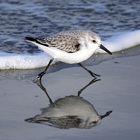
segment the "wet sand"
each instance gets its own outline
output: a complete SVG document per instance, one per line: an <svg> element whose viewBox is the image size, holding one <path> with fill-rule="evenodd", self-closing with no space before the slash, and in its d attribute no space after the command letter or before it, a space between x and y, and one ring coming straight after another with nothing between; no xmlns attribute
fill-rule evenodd
<svg viewBox="0 0 140 140"><path fill-rule="evenodd" d="M0 136L0 140L32 140L65 139L69 140L74 139L84 140L86 139L90 140L94 139L99 140L103 139L106 140L110 139L123 140L125 139L130 140L134 139L139 140L140 136L140 125L139 121L140 111L140 79L139 77L140 67L139 65L140 55L122 58L117 58L112 60L106 61L94 66L87 67L96 73L101 74L101 80L95 83L89 87L80 95L94 105L96 109L100 114L104 114L107 110L113 110L113 113L103 121L100 125L95 127L91 129L71 129L65 130L52 127L45 125L30 123L24 121L24 119L28 118L40 113L40 109L46 107L49 103L49 102L46 96L36 84L32 82L36 75L37 74L32 75L31 72L25 76L27 78L18 78L15 76L11 76L7 74L0 73ZM63 69L59 71L54 73L50 73L45 76L43 80L44 84L53 100L69 95L76 95L78 90L88 83L92 79L88 73L79 67L72 67L67 69ZM23 77L24 77L24 70L23 72Z"/></svg>

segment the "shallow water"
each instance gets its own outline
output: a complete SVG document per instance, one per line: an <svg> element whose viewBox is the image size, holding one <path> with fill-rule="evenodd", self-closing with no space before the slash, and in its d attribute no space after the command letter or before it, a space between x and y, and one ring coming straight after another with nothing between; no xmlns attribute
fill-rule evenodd
<svg viewBox="0 0 140 140"><path fill-rule="evenodd" d="M35 83L31 82L42 69L32 70L8 70L0 72L0 113L0 140L28 140L65 139L89 139L87 140L96 139L118 139L139 140L140 136L140 125L139 121L140 111L139 107L140 99L139 93L140 89L139 70L140 48L132 48L131 50L127 50L114 54L113 59L110 56L102 55L93 62L95 67L87 67L101 75L101 81L98 82L92 85L83 92L82 96L92 104L93 104L98 112L102 114L109 110L113 110L113 113L98 126L91 129L75 129L65 130L37 124L31 124L24 121L24 119L28 118L40 113L40 109L48 106L49 102L43 93ZM13 53L32 53L41 52L34 46L30 46L24 42L24 37L28 35L37 36L47 36L63 30L80 29L86 29L96 31L105 39L117 33L125 32L139 29L140 23L139 9L140 1L138 0L113 1L83 0L64 0L53 1L49 0L31 0L33 1L25 0L0 0L0 50ZM45 76L43 81L49 92L53 100L70 95L76 95L79 89L90 81L91 77L83 70L77 67L69 68L64 66L69 69L61 69L65 67L57 64L54 69L52 68L47 76ZM103 60L109 60L104 63Z"/></svg>
<svg viewBox="0 0 140 140"><path fill-rule="evenodd" d="M0 90L1 88L0 97L0 125L0 140L29 140L33 139L38 140L53 139L60 139L64 140L67 139L71 140L76 138L77 139L86 139L90 140L95 139L103 139L107 140L110 139L123 140L125 139L130 140L132 139L139 140L140 134L139 135L140 127L139 119L140 113L139 105L140 101L140 95L139 93L140 89L139 82L140 84L139 75L140 68L138 65L140 56L134 56L121 59L123 58L118 58L114 60L107 61L93 67L92 66L88 67L93 71L101 75L101 80L90 86L84 91L81 96L89 102L94 105L99 114L104 114L106 111L113 110L112 114L103 120L101 124L97 126L90 129L67 129L69 130L55 128L50 126L32 123L25 122L24 120L37 114L41 113L40 109L48 107L49 102L46 96L42 90L38 86L32 82L30 78L22 79L17 79L10 76L0 76ZM91 79L90 75L83 70L79 67L75 67L67 69L63 69L60 71L54 73L50 73L44 77L43 82L49 93L53 101L59 98L71 95L76 95L78 90L88 83ZM30 77L32 73L28 75ZM36 74L33 77L35 78Z"/></svg>

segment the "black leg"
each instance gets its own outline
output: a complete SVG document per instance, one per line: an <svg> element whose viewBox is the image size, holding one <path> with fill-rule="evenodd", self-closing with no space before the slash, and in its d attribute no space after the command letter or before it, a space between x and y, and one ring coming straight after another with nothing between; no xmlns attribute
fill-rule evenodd
<svg viewBox="0 0 140 140"><path fill-rule="evenodd" d="M78 96L80 96L83 91L92 84L96 82L102 80L100 79L95 78L93 79L86 85L78 91Z"/></svg>
<svg viewBox="0 0 140 140"><path fill-rule="evenodd" d="M42 78L44 74L46 74L47 71L53 61L53 59L51 59L43 72L39 73L37 77L33 82L38 83L36 82L41 81Z"/></svg>
<svg viewBox="0 0 140 140"><path fill-rule="evenodd" d="M94 73L85 67L80 63L79 62L79 66L86 70L91 76L95 78L100 77L100 75Z"/></svg>
<svg viewBox="0 0 140 140"><path fill-rule="evenodd" d="M45 93L47 96L49 100L50 104L54 104L48 93L46 89L43 85L42 82L42 78L39 78L37 82L36 83Z"/></svg>

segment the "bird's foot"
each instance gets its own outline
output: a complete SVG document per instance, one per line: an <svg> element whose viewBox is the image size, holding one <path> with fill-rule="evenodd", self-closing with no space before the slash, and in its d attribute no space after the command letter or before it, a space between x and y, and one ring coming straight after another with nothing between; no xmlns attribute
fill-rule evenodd
<svg viewBox="0 0 140 140"><path fill-rule="evenodd" d="M94 78L100 77L100 75L92 72L93 71L89 71L89 74Z"/></svg>
<svg viewBox="0 0 140 140"><path fill-rule="evenodd" d="M42 77L37 76L34 80L33 78L33 82L37 84L40 82L41 78Z"/></svg>
<svg viewBox="0 0 140 140"><path fill-rule="evenodd" d="M38 77L42 78L43 76L46 72L44 71L40 73L39 72Z"/></svg>
<svg viewBox="0 0 140 140"><path fill-rule="evenodd" d="M43 72L39 73L37 77L32 81L35 83L39 83L40 82L42 78L45 73L44 70Z"/></svg>

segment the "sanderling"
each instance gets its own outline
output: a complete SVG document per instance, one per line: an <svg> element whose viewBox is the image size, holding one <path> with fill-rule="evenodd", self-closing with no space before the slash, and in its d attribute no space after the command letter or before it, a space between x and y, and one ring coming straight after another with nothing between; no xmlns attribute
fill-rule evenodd
<svg viewBox="0 0 140 140"><path fill-rule="evenodd" d="M54 127L66 129L71 128L91 128L101 123L102 119L108 116L113 112L111 111L106 112L104 115L99 115L98 113L92 104L83 98L79 96L75 96L71 95L72 96L67 96L63 98L57 99L52 105L52 103L47 107L42 110L42 113L31 118L26 119L25 121L35 123L37 123L49 125Z"/></svg>
<svg viewBox="0 0 140 140"><path fill-rule="evenodd" d="M39 48L48 54L51 58L47 66L44 71L39 74L38 75L38 79L41 79L42 77L46 72L49 67L53 61L54 60L59 61L70 64L78 64L88 72L89 72L91 76L95 77L101 75L96 74L89 70L80 63L86 60L92 56L96 50L96 49L100 48L107 52L107 53L112 54L110 51L101 44L101 40L99 36L94 32L90 31L82 31L78 30L80 31L67 31L58 33L45 39L41 39L30 37L26 37L26 40L38 46L38 48Z"/></svg>

